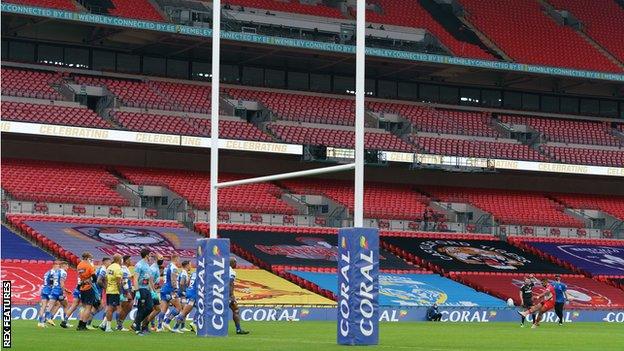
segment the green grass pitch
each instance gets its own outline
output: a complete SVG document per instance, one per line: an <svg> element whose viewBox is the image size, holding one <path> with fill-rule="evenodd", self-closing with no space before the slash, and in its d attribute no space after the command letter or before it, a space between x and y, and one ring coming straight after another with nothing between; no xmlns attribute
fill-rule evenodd
<svg viewBox="0 0 624 351"><path fill-rule="evenodd" d="M266 350L311 351L344 350L349 348L336 345L336 325L332 322L266 322L244 323L244 328L251 331L250 335L238 336L231 332L228 338L199 338L192 334L155 333L142 337L126 332L105 333L98 331L77 332L74 328L65 330L57 326L38 330L35 321L13 321L12 344L14 350L61 351L156 350L180 351L215 350L223 351ZM462 323L450 324L421 322L417 323L382 323L380 327L380 345L372 347L359 347L368 350L420 350L435 351L458 350L498 351L529 350L573 350L624 351L624 325L613 323L572 323L562 326L550 323L544 324L539 329L520 328L518 323Z"/></svg>

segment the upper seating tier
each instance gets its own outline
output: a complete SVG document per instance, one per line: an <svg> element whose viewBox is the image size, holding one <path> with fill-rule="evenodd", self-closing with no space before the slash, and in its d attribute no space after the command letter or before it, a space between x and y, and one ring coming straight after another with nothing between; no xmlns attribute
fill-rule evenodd
<svg viewBox="0 0 624 351"><path fill-rule="evenodd" d="M93 111L84 107L72 107L49 104L38 104L15 102L8 101L1 104L0 109L2 113L2 119L14 121L40 123L75 126L101 128L108 129L112 127Z"/></svg>
<svg viewBox="0 0 624 351"><path fill-rule="evenodd" d="M593 47L570 27L558 24L543 11L539 1L497 0L460 0L461 4L470 15L468 19L500 48L513 59L523 63L558 67L567 67L576 69L615 72L622 72L622 69Z"/></svg>
<svg viewBox="0 0 624 351"><path fill-rule="evenodd" d="M548 158L526 145L515 142L504 142L476 140L456 139L437 137L425 137L410 135L410 140L429 153L465 157L475 157L505 159L515 159L535 161L549 161Z"/></svg>
<svg viewBox="0 0 624 351"><path fill-rule="evenodd" d="M1 67L2 85L2 95L42 99L53 100L63 100L63 97L53 88L52 84L57 83L61 80L62 74L45 71L41 71Z"/></svg>

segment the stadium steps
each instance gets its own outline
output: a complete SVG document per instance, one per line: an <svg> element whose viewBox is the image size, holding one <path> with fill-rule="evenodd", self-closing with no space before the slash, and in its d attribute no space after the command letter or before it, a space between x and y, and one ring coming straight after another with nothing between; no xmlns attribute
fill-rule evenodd
<svg viewBox="0 0 624 351"><path fill-rule="evenodd" d="M481 41L485 45L501 57L506 61L511 62L515 61L508 55L493 41L484 33L475 26L470 20L470 14L464 9L459 15L458 13L457 18L473 32Z"/></svg>
<svg viewBox="0 0 624 351"><path fill-rule="evenodd" d="M604 47L595 40L588 34L583 30L582 26L574 27L570 26L577 34L613 63L618 66L624 71L624 64L619 60ZM556 11L555 7L546 0L537 0L543 7L551 10L552 11ZM550 16L547 12L544 12L546 16Z"/></svg>

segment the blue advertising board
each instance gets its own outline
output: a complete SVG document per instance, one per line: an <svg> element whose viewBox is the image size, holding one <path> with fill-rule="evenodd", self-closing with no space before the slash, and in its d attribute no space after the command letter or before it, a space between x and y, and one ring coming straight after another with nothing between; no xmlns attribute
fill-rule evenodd
<svg viewBox="0 0 624 351"><path fill-rule="evenodd" d="M291 307L269 306L240 306L240 317L243 322L273 322L296 323L310 321L336 321L337 311L336 307L325 308L305 306ZM441 307L442 323L479 323L514 322L513 329L517 328L516 324L520 320L515 308L449 307ZM564 322L568 323L587 322L624 323L624 310L564 310ZM427 307L381 307L379 313L379 321L386 323L419 322L425 322ZM20 305L11 307L11 316L13 320L35 320L39 310L37 305L26 306ZM557 323L557 317L553 311L548 311L541 322L550 323ZM134 319L137 309L133 309L128 316L129 321ZM62 312L60 309L53 318L58 320L62 319ZM75 321L78 313L74 313L68 320ZM103 313L99 312L94 318L99 319L103 318ZM192 312L186 319L192 321L194 316Z"/></svg>
<svg viewBox="0 0 624 351"><path fill-rule="evenodd" d="M228 330L228 316L230 292L230 244L229 239L198 239L197 252L197 302L196 306L198 315L197 322L197 335L201 337L212 336L227 336Z"/></svg>
<svg viewBox="0 0 624 351"><path fill-rule="evenodd" d="M378 302L379 288L378 276L379 272L379 236L378 229L372 228L344 228L339 230L338 237L338 274L337 287L338 291L337 332L337 343L343 345L376 345L379 341L379 306Z"/></svg>
<svg viewBox="0 0 624 351"><path fill-rule="evenodd" d="M434 304L449 307L505 307L507 302L435 274L392 274L380 273L379 278L379 306L390 306L394 307L407 306L430 306ZM336 287L337 275L333 273L310 272L304 271L289 271L289 272L309 281L323 289L337 293Z"/></svg>

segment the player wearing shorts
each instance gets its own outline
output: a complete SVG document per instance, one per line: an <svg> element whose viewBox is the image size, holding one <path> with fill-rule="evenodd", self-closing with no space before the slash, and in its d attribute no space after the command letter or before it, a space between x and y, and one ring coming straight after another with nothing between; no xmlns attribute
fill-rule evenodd
<svg viewBox="0 0 624 351"><path fill-rule="evenodd" d="M565 303L570 299L567 293L567 286L561 281L561 277L558 273L555 277L555 281L550 284L554 287L555 293L555 312L559 320L558 323L559 325L563 325L563 311Z"/></svg>
<svg viewBox="0 0 624 351"><path fill-rule="evenodd" d="M93 308L91 313L92 315L90 319L87 324L87 329L91 330L96 328L91 327L91 323L94 316L100 311L104 310L104 307L102 303L102 296L105 290L106 286L106 277L107 267L111 264L111 259L105 256L102 260L102 264L95 270L96 282L93 286L94 293L96 298L96 301ZM101 323L99 326L101 329L104 324L106 318L103 318Z"/></svg>
<svg viewBox="0 0 624 351"><path fill-rule="evenodd" d="M45 324L49 317L47 312L47 308L49 301L53 283L53 277L56 271L59 267L58 261L55 261L52 268L45 273L43 277L43 283L41 291L40 309L38 317L38 322L37 326L42 328L47 326Z"/></svg>
<svg viewBox="0 0 624 351"><path fill-rule="evenodd" d="M163 284L160 293L160 312L158 318L158 329L164 328L170 331L173 331L170 325L172 317L178 314L182 309L178 296L179 287L178 283L179 269L180 264L179 255L175 254L171 256L171 261L164 270L163 275ZM175 310L170 313L169 317L165 318L165 315L168 311L170 305L172 305Z"/></svg>
<svg viewBox="0 0 624 351"><path fill-rule="evenodd" d="M128 331L128 329L123 328L123 323L125 319L130 312L132 308L133 301L132 286L132 281L131 277L130 268L128 268L132 266L131 255L127 255L123 257L122 274L122 289L120 295L120 312L118 313L117 326L117 331Z"/></svg>
<svg viewBox="0 0 624 351"><path fill-rule="evenodd" d="M68 305L67 300L65 297L65 293L71 293L66 288L65 284L67 277L67 271L69 267L67 262L63 261L58 261L60 262L60 266L56 273L51 294L50 295L50 301L47 308L50 308L50 313L52 320L60 308L63 308L62 321L66 320L65 319L65 314Z"/></svg>
<svg viewBox="0 0 624 351"><path fill-rule="evenodd" d="M141 250L141 260L138 261L135 267L133 279L134 279L132 287L135 289L135 299L137 306L137 313L133 324L133 328L138 336L144 335L142 328L144 322L152 310L153 308L153 304L151 292L154 283L150 268L151 252L149 249L145 248Z"/></svg>
<svg viewBox="0 0 624 351"><path fill-rule="evenodd" d="M188 286L185 291L185 295L187 300L187 304L183 308L181 312L175 317L175 323L173 328L174 332L176 330L184 331L182 329L187 316L191 312L194 307L196 300L196 280L197 276L196 272L193 272L190 277L188 282Z"/></svg>
<svg viewBox="0 0 624 351"><path fill-rule="evenodd" d="M120 307L120 295L122 284L122 279L123 275L121 267L122 261L122 256L116 253L113 257L113 262L107 267L106 280L106 303L107 303L105 320L104 321L104 325L99 328L106 332L112 332L112 323L113 313Z"/></svg>
<svg viewBox="0 0 624 351"><path fill-rule="evenodd" d="M95 293L93 288L95 279L95 270L92 263L92 255L88 252L82 253L82 261L77 265L77 270L80 281L80 300L84 307L82 312L80 315L80 320L78 324L77 330L82 331L87 330L86 326L91 317L91 313L96 300Z"/></svg>
<svg viewBox="0 0 624 351"><path fill-rule="evenodd" d="M520 299L522 307L526 310L530 309L533 304L533 292L532 290L535 284L533 280L533 276L531 275L524 278L524 284L520 288ZM521 316L521 327L524 327L525 319L527 319L523 316ZM533 321L535 318L535 314L532 314Z"/></svg>
<svg viewBox="0 0 624 351"><path fill-rule="evenodd" d="M240 319L239 310L235 296L234 291L236 275L235 269L237 265L236 257L230 257L230 301L229 306L232 311L232 317L235 324L236 330L236 334L241 335L245 335L250 333L242 329L240 323Z"/></svg>
<svg viewBox="0 0 624 351"><path fill-rule="evenodd" d="M72 304L66 311L64 320L59 325L63 328L68 328L72 327L72 325L67 323L69 319L75 311L80 305L80 292L79 285L80 287L80 283L79 281L77 285L75 288L72 292L72 297L73 299Z"/></svg>
<svg viewBox="0 0 624 351"><path fill-rule="evenodd" d="M547 278L542 278L542 284L546 289L537 299L543 301L533 306L529 310L522 312L518 312L524 317L535 312L539 312L533 322L532 328L538 327L541 319L544 314L554 308L555 300L555 291L553 286L549 282Z"/></svg>
<svg viewBox="0 0 624 351"><path fill-rule="evenodd" d="M145 332L149 332L148 328L148 324L152 322L152 328L154 331L158 331L154 324L155 319L160 312L160 288L162 284L162 275L161 268L164 262L163 255L157 254L155 258L157 260L151 264L150 269L154 284L153 284L151 293L153 304L153 308L151 312L147 318L144 322L143 331Z"/></svg>

